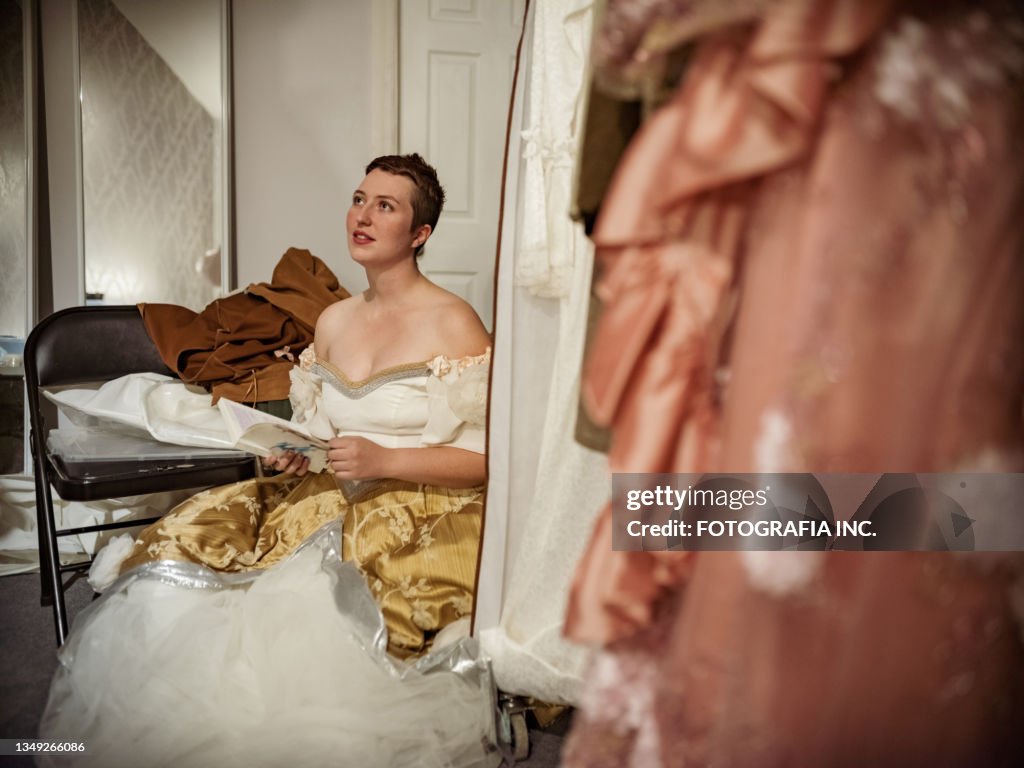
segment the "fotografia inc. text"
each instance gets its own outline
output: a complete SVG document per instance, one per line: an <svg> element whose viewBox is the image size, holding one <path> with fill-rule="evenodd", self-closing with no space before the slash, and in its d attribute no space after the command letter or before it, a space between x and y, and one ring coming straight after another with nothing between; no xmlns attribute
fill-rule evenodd
<svg viewBox="0 0 1024 768"><path fill-rule="evenodd" d="M832 523L822 520L812 520L808 519L783 521L779 520L713 520L699 519L693 522L678 520L669 520L662 523L646 523L639 520L631 520L626 525L626 533L632 537L708 537L715 538L720 537L795 538L800 539L824 537L833 538L848 536L862 537L876 535L870 530L872 521L836 521Z"/></svg>

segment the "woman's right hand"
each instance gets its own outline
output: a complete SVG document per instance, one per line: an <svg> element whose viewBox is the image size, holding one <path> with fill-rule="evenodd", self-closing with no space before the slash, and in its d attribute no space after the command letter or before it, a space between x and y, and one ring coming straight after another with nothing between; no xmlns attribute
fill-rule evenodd
<svg viewBox="0 0 1024 768"><path fill-rule="evenodd" d="M268 469L272 469L289 474L294 474L301 477L307 473L310 463L309 458L295 451L287 451L279 456L267 456L262 458L263 466Z"/></svg>

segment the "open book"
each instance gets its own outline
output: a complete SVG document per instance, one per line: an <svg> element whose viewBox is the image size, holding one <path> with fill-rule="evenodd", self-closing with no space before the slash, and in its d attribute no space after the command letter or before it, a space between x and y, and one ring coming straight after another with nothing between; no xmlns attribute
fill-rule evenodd
<svg viewBox="0 0 1024 768"><path fill-rule="evenodd" d="M290 450L304 455L310 459L309 471L316 473L323 470L327 460L327 442L312 435L301 425L223 398L218 401L218 407L223 415L231 439L239 449L261 456L280 455Z"/></svg>

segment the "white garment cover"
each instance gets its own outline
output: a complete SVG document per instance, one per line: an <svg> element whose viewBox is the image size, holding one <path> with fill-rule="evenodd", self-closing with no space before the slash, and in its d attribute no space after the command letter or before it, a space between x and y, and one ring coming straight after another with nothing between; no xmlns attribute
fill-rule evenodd
<svg viewBox="0 0 1024 768"><path fill-rule="evenodd" d="M592 260L581 227L576 233L582 255L575 266L569 300L559 302L557 317L529 317L537 299L515 294L516 306L523 311L515 326L520 331L526 323L548 325L546 338L556 340L550 381L536 383L531 388L514 388L496 376L491 396L509 398L513 450L507 455L509 484L505 494L488 493L486 537L494 537L503 522L508 534L503 570L491 549L485 549L480 584L505 576L499 625L483 624L478 613L478 630L484 650L492 659L498 687L505 691L533 696L547 702L576 704L585 660L584 650L561 637L571 579L598 512L611 495L606 456L579 445L574 437ZM539 451L534 430L528 443L520 439L522 431L543 418ZM521 366L538 357L537 350L511 350ZM543 415L536 413L537 401L546 406ZM498 456L490 456L492 477ZM546 394L546 400L537 396L538 387ZM530 459L536 460L536 469L527 466ZM502 349L500 325L497 349Z"/></svg>
<svg viewBox="0 0 1024 768"><path fill-rule="evenodd" d="M60 663L40 729L40 738L87 744L86 754L53 755L45 764L102 767L311 766L387 767L496 766L500 760L489 744L494 734L494 695L488 665L477 657L475 641L467 638L429 655L411 667L393 661L384 653L385 631L382 618L358 570L340 562L340 523L331 523L303 545L291 558L259 574L223 576L191 563L149 563L122 576L113 588L78 617L68 643L60 651Z"/></svg>
<svg viewBox="0 0 1024 768"><path fill-rule="evenodd" d="M499 263L494 372L492 376L487 513L477 599L476 631L492 663L500 690L533 696L547 702L576 703L586 652L561 637L570 581L596 515L611 493L606 456L579 446L574 437L593 253L580 225L569 220L567 185L546 196L547 201L559 195L565 201L549 211L559 237L547 239L546 223L530 213L538 199L532 185L538 181L536 156L517 157L513 143L508 165L504 219L517 225L503 228ZM564 101L562 128L573 129L573 111L580 103L583 63L574 53L566 59L555 51L566 45L575 51L589 39L589 1L542 4L531 4L527 32L544 38L524 48L536 56L527 65L531 95L527 105L522 80L514 98L513 126L529 123L528 113L535 108L537 83L545 80L545 57L559 59L558 73L574 72L570 91L545 96ZM516 287L511 277L533 269L534 247L542 247L552 263L558 262L559 299L541 298L535 288ZM552 46L544 57L537 53L544 46ZM564 168L566 184L572 168ZM554 78L544 87L557 88Z"/></svg>
<svg viewBox="0 0 1024 768"><path fill-rule="evenodd" d="M201 388L163 375L148 372L131 374L106 382L97 389L79 388L43 392L45 396L57 404L61 411L73 423L83 427L105 429L118 426L134 434L148 434L157 441L181 445L226 449L233 449L233 441L219 409L213 405L210 394Z"/></svg>

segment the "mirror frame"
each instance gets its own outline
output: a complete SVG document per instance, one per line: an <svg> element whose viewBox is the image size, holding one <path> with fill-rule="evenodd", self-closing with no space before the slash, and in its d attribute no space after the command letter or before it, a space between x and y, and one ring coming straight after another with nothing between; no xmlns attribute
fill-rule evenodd
<svg viewBox="0 0 1024 768"><path fill-rule="evenodd" d="M39 225L38 216L38 186L36 177L38 166L37 130L38 122L38 109L37 50L39 9L36 0L23 0L22 9L25 168L25 237L26 247L24 335L26 339L37 322L39 312L38 275ZM22 475L32 474L32 459L29 436L30 410L26 388L23 397L23 420L24 430ZM28 386L23 379L23 388Z"/></svg>
<svg viewBox="0 0 1024 768"><path fill-rule="evenodd" d="M38 90L36 72L37 48L37 10L36 0L23 0L23 62L25 105L24 113L25 151L26 171L25 175L26 215L25 227L26 237L26 297L25 338L35 325L37 314L38 224L37 187L36 179L37 167L37 96Z"/></svg>

